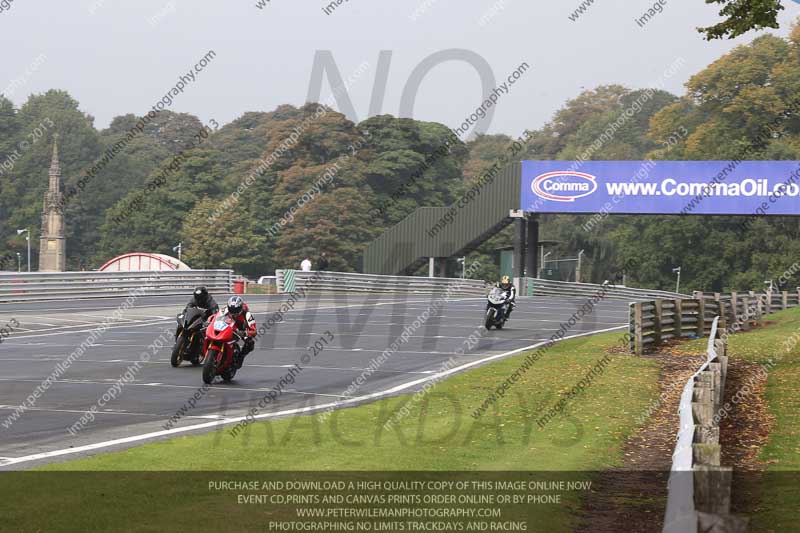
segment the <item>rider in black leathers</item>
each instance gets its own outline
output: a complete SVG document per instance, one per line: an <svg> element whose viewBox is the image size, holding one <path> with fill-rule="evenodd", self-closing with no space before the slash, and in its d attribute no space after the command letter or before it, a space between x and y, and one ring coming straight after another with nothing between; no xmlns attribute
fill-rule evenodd
<svg viewBox="0 0 800 533"><path fill-rule="evenodd" d="M219 310L219 306L206 288L201 286L194 290L192 298L186 306L186 309L193 307L205 309L203 319L206 320Z"/></svg>

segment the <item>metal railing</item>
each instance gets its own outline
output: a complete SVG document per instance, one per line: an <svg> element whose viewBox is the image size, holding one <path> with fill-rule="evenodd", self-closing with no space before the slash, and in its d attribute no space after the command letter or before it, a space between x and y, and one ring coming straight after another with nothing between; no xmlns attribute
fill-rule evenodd
<svg viewBox="0 0 800 533"><path fill-rule="evenodd" d="M278 293L294 292L298 287L311 291L338 292L360 292L367 293L371 292L390 293L418 293L422 294L439 293L459 294L475 296L486 296L486 282L479 280L456 278L434 278L411 276L390 276L370 274L312 271L277 270L276 275Z"/></svg>
<svg viewBox="0 0 800 533"><path fill-rule="evenodd" d="M231 270L176 270L171 271L117 272L48 272L26 273L0 273L0 302L5 302L110 297L125 295L130 290L146 287L148 293L167 295L176 294L185 294L198 285L205 285L210 291L232 292L233 274Z"/></svg>
<svg viewBox="0 0 800 533"><path fill-rule="evenodd" d="M577 297L583 298L592 296L603 290L607 299L622 299L630 301L644 301L659 298L689 298L689 296L678 293L647 289L641 289L615 285L608 285L555 281L533 278L523 278L521 294L531 296Z"/></svg>

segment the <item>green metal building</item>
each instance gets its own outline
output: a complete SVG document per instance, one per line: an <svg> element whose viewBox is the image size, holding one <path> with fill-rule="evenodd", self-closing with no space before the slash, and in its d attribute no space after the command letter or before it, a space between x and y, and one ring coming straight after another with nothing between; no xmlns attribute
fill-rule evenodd
<svg viewBox="0 0 800 533"><path fill-rule="evenodd" d="M465 255L509 225L516 222L517 226L514 259L514 277L518 278L524 275L526 263L530 274L535 277L538 242L538 223L534 217L528 217L520 211L521 163L515 163L503 168L498 168L494 175L488 174L483 186L464 196L450 207L420 208L387 231L366 247L364 254L364 273L393 275L413 273L426 263L432 265L435 275L443 276L447 259Z"/></svg>

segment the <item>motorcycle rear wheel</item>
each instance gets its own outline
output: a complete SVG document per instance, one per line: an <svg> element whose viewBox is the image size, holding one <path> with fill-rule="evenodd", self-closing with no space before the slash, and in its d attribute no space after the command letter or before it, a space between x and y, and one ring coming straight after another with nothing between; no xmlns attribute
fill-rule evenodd
<svg viewBox="0 0 800 533"><path fill-rule="evenodd" d="M230 383L234 379L237 372L236 367L232 367L227 370L220 375L225 383Z"/></svg>
<svg viewBox="0 0 800 533"><path fill-rule="evenodd" d="M217 373L216 362L218 350L214 349L209 349L206 354L204 363L203 364L202 377L204 384L210 384L214 379Z"/></svg>

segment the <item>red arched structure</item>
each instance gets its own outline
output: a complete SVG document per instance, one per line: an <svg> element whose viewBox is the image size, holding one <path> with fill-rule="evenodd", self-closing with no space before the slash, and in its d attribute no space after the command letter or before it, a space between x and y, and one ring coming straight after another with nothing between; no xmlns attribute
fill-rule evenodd
<svg viewBox="0 0 800 533"><path fill-rule="evenodd" d="M139 252L122 254L108 261L97 270L102 271L125 271L129 272L144 271L160 271L183 270L190 270L190 267L176 258L162 254L158 254Z"/></svg>

